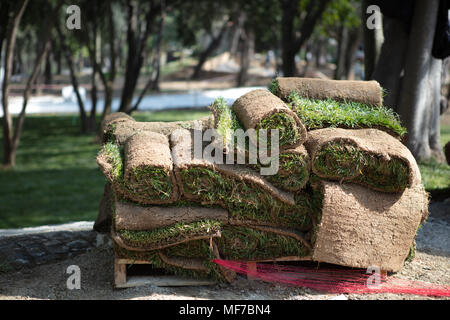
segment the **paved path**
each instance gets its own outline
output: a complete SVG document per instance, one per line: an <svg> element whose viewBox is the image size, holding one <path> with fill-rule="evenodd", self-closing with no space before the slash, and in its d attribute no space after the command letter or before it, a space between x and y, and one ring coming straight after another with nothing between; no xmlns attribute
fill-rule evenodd
<svg viewBox="0 0 450 320"><path fill-rule="evenodd" d="M30 228L11 230L0 230L0 271L18 270L25 267L33 267L37 265L54 262L72 257L85 252L103 243L105 238L92 230L93 222L80 222L76 223L57 226L46 226L35 228Z"/></svg>

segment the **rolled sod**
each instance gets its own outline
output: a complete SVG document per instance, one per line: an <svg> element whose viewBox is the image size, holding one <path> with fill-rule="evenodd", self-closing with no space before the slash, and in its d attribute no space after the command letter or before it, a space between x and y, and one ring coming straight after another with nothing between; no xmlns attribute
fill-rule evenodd
<svg viewBox="0 0 450 320"><path fill-rule="evenodd" d="M195 201L205 205L219 205L228 210L232 219L270 225L288 225L293 228L302 229L309 228L311 224L311 216L314 215L314 210L303 203L299 205L296 199L297 195L278 189L254 171L242 165L219 165L208 162L202 159L194 159L192 155L193 151L193 144L191 134L188 130L177 130L171 134L172 156L174 163L175 175L183 198L191 201Z"/></svg>
<svg viewBox="0 0 450 320"><path fill-rule="evenodd" d="M258 132L261 129L267 129L269 134L271 129L279 129L279 146L280 150L288 148L292 148L301 144L306 140L306 129L296 114L291 110L287 106L283 101L267 90L259 89L250 92L238 98L232 105L232 109L245 130L253 129Z"/></svg>
<svg viewBox="0 0 450 320"><path fill-rule="evenodd" d="M190 206L141 206L116 200L114 207L114 220L116 230L151 230L176 224L177 223L192 223L196 221L207 220L212 220L224 222L228 222L228 212L221 208Z"/></svg>
<svg viewBox="0 0 450 320"><path fill-rule="evenodd" d="M158 133L150 132L142 132L131 137L126 143L123 151L115 144L110 142L105 144L97 156L97 162L100 168L110 182L112 183L115 193L128 200L143 204L168 204L172 203L178 199L179 195L173 171L173 166L169 144L167 137Z"/></svg>
<svg viewBox="0 0 450 320"><path fill-rule="evenodd" d="M128 250L143 251L163 249L168 247L195 240L204 239L209 239L213 237L219 237L221 233L222 222L214 220L203 220L190 223L180 222L166 227L162 227L151 230L129 230L125 229L117 230L113 227L112 232L113 240L120 246Z"/></svg>
<svg viewBox="0 0 450 320"><path fill-rule="evenodd" d="M124 258L149 261L157 267L161 267L179 274L198 278L211 277L219 281L231 282L233 276L226 269L222 269L212 262L212 259L230 259L244 261L273 261L287 257L300 259L311 256L311 248L302 242L286 233L277 233L270 229L264 230L259 227L230 225L226 224L222 226L219 237L215 235L208 239L195 239L172 245L174 240L170 239L171 245L153 250L146 250L142 243L136 243L135 238L142 238L144 233L147 239L151 238L152 233L133 231L120 233L121 240L116 242L116 250L119 256ZM124 247L122 238L132 242ZM192 270L198 271L192 274ZM132 249L132 245L137 246Z"/></svg>
<svg viewBox="0 0 450 320"><path fill-rule="evenodd" d="M382 89L377 81L330 80L326 79L287 77L277 77L272 83L270 87L271 91L283 100L286 101L289 95L295 91L302 97L311 99L326 100L330 99L342 102L347 102L351 101L379 107L382 106L382 100L383 94Z"/></svg>
<svg viewBox="0 0 450 320"><path fill-rule="evenodd" d="M274 185L280 189L295 192L299 191L305 187L309 177L309 173L311 165L309 154L304 146L301 145L294 148L283 150L279 155L279 171L274 175L263 176Z"/></svg>
<svg viewBox="0 0 450 320"><path fill-rule="evenodd" d="M301 97L296 91L287 97L287 104L298 116L305 125L308 130L312 130L329 127L336 127L352 129L367 128L375 128L386 132L400 139L405 135L407 129L402 126L398 115L389 108L383 106L377 107L355 102L340 102L333 100L317 100Z"/></svg>
<svg viewBox="0 0 450 320"><path fill-rule="evenodd" d="M374 129L365 129L349 130L337 128L327 128L309 132L308 140L305 145L311 157L312 167L312 172L323 179L353 182L363 185L373 190L385 192L401 192L407 188L421 184L421 176L416 161L406 146L385 132Z"/></svg>
<svg viewBox="0 0 450 320"><path fill-rule="evenodd" d="M122 113L112 113L102 122L103 142L113 142L119 145L123 145L127 139L139 132L153 132L168 136L176 129L196 129L203 130L213 127L213 119L212 115L195 120L187 121L163 122L139 122L127 115Z"/></svg>
<svg viewBox="0 0 450 320"><path fill-rule="evenodd" d="M213 116L213 127L222 138L222 143L224 147L225 153L229 145L234 145L233 135L237 129L243 129L242 125L239 121L234 111L227 105L226 101L222 98L217 98L209 107Z"/></svg>
<svg viewBox="0 0 450 320"><path fill-rule="evenodd" d="M309 156L303 145L289 149L282 150L279 156L279 171L274 175L269 175L263 177L280 189L288 191L299 191L305 186L309 178L310 162ZM226 103L224 99L218 97L210 107L214 117L214 127L222 137L225 152L233 147L236 155L239 153L245 153L246 163L249 167L258 170L263 166L259 163L253 166L249 164L248 150L240 150L237 145L233 140L233 133L238 129L242 129L242 126L239 122L234 112Z"/></svg>
<svg viewBox="0 0 450 320"><path fill-rule="evenodd" d="M421 185L406 189L400 194L389 194L370 190L362 186L351 184L345 186L334 182L322 181L321 186L324 198L323 203L322 218L317 231L312 260L358 268L365 268L376 266L385 271L396 272L401 269L406 258L407 258L419 225L428 215L428 196Z"/></svg>

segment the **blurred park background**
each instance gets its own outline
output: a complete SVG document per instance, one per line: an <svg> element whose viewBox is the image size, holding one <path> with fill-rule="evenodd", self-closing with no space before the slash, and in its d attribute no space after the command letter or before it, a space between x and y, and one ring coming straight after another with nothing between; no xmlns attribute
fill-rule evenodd
<svg viewBox="0 0 450 320"><path fill-rule="evenodd" d="M385 89L384 103L398 113L408 132L407 145L419 162L425 186L435 200L450 198L450 167L446 162L443 148L450 140L450 113L448 106L450 91L450 62L448 56L448 1L266 0L141 0L69 0L1 0L0 5L1 98L2 110L0 189L0 229L25 227L95 219L105 180L97 167L95 158L99 148L99 126L103 117L113 111L127 112L140 121L168 121L196 119L209 113L207 106L220 95L230 102L255 87L267 87L274 76L290 76L363 80L376 79Z"/></svg>

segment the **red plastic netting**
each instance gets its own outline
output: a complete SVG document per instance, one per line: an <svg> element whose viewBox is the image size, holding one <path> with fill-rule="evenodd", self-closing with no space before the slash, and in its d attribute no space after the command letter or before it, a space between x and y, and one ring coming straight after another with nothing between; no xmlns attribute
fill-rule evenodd
<svg viewBox="0 0 450 320"><path fill-rule="evenodd" d="M359 269L340 269L322 268L268 264L257 263L253 265L245 262L215 259L213 262L241 274L245 274L252 278L264 281L279 283L308 288L329 293L388 293L446 297L450 296L450 286L438 285L428 283L420 281L415 281L390 277L374 272L369 273L365 270Z"/></svg>

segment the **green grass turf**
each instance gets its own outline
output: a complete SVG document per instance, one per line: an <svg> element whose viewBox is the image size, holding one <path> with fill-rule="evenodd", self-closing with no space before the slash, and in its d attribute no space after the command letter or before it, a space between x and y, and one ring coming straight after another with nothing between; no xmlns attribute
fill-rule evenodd
<svg viewBox="0 0 450 320"><path fill-rule="evenodd" d="M31 115L26 118L24 130L17 154L17 163L14 169L0 169L0 228L17 228L85 220L94 220L98 212L98 207L106 180L98 168L96 162L96 155L101 145L94 143L94 134L80 134L79 116L75 115ZM209 114L207 109L193 111L185 110L175 110L156 112L144 112L133 115L138 121L170 121L198 119ZM3 157L3 148L0 148L0 157ZM3 136L0 130L0 138Z"/></svg>
<svg viewBox="0 0 450 320"><path fill-rule="evenodd" d="M259 260L275 258L283 256L304 256L308 254L308 249L304 247L301 243L293 238L273 233L256 230L250 227L238 226L223 226L222 237L216 239L221 254L225 259L240 260Z"/></svg>
<svg viewBox="0 0 450 320"><path fill-rule="evenodd" d="M338 180L344 179L362 184L376 190L388 192L401 192L408 186L409 174L409 170L407 164L399 158L393 158L388 161L383 160L382 158L367 152L362 151L350 144L335 142L331 142L323 147L317 154L313 162L313 167L317 170L317 174L323 178L327 179Z"/></svg>
<svg viewBox="0 0 450 320"><path fill-rule="evenodd" d="M304 256L309 254L309 250L304 247L302 243L290 237L268 232L256 230L250 227L225 225L221 227L222 231L220 238L215 238L221 257L225 259L245 260L268 259L284 256ZM170 272L180 275L185 275L198 278L211 277L222 282L222 277L218 271L217 266L210 261L214 258L210 249L208 241L202 240L195 240L173 246L163 249L164 254L169 257L186 258L199 258L204 259L203 265L209 269L207 273L183 269L165 264L156 253L151 251L145 252L135 252L116 247L120 255L133 260L145 260L149 261L157 267L163 268ZM163 238L166 240L167 230L176 230L178 236L179 230L183 229L183 223L176 227L163 228L164 232L158 231L132 231L122 232L122 236L132 237L133 241L147 241L155 235L161 240L159 235L163 234ZM187 224L184 227L190 226L195 224ZM199 223L196 223L196 229Z"/></svg>
<svg viewBox="0 0 450 320"><path fill-rule="evenodd" d="M304 179L306 179L308 174L305 164L305 159L300 155L289 153L281 153L279 160L279 171L274 175L266 176L266 179L276 186L284 190L293 191L298 191L304 183ZM224 146L233 143L236 151L240 149L248 156L249 140L245 141L245 150L237 144L237 139L232 137L235 130L243 128L232 109L228 106L223 98L217 98L210 108L216 120L215 126L218 132L223 138L223 142ZM277 113L275 118L281 118L289 122L293 118ZM262 166L259 162L255 165L248 166L258 171ZM263 119L265 125L270 128L271 124L265 122L272 118ZM275 121L272 125L277 126L281 126L280 122ZM270 138L268 137L268 141L270 144ZM245 162L248 164L248 158ZM286 130L283 127L283 132ZM293 135L298 137L298 135Z"/></svg>
<svg viewBox="0 0 450 320"><path fill-rule="evenodd" d="M213 234L220 231L222 223L218 221L205 220L191 223L178 223L172 226L157 229L150 231L119 230L118 232L126 242L138 247L143 246L143 247L169 243L178 241L187 237L193 237L208 234Z"/></svg>
<svg viewBox="0 0 450 320"><path fill-rule="evenodd" d="M269 222L274 224L286 226L297 229L308 229L311 224L310 217L313 213L310 208L299 204L299 205L290 206L280 201L263 189L258 186L220 173L209 168L193 167L181 171L184 192L195 196L197 200L210 205L223 205L230 213L232 218L243 221L252 221Z"/></svg>
<svg viewBox="0 0 450 320"><path fill-rule="evenodd" d="M124 177L124 163L123 148L120 147L113 142L107 142L101 149L99 153L104 155L107 161L111 164L112 168L111 178L113 179L113 183L123 191L123 197L128 195L138 201L139 198L144 198L147 200L164 200L170 198L172 191L172 183L169 174L166 170L149 166L138 167L133 169L127 180Z"/></svg>
<svg viewBox="0 0 450 320"><path fill-rule="evenodd" d="M372 107L361 103L351 102L339 102L331 100L318 100L308 99L300 97L298 93L294 91L288 98L288 106L297 114L308 130L330 127L357 128L377 128L401 137L406 133L406 129L401 124L398 115L394 113L391 109L384 107Z"/></svg>

